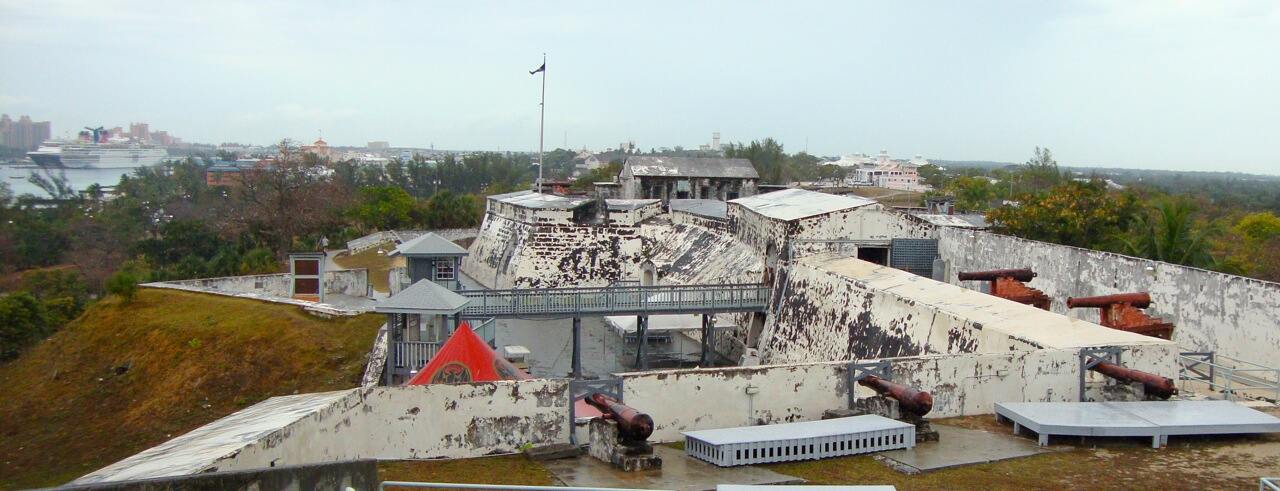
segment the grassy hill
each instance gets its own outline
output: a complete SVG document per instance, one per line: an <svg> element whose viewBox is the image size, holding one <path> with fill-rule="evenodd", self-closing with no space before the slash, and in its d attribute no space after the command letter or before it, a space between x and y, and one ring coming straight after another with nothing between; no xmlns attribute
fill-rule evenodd
<svg viewBox="0 0 1280 491"><path fill-rule="evenodd" d="M99 302L61 331L0 368L0 470L0 488L58 485L272 396L340 389L357 386L376 332L384 319L374 314L351 318L323 319L308 314L297 307L220 296L142 288L131 304L123 305L114 297Z"/></svg>

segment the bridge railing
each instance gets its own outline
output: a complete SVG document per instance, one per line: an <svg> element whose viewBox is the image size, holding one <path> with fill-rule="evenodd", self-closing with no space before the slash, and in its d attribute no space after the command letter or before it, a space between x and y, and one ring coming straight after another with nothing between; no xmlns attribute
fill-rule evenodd
<svg viewBox="0 0 1280 491"><path fill-rule="evenodd" d="M468 316L573 314L580 313L651 313L723 311L745 311L763 308L769 297L769 288L762 284L720 284L716 285L665 285L643 286L579 287L543 289L480 290L459 292L472 301L461 313Z"/></svg>

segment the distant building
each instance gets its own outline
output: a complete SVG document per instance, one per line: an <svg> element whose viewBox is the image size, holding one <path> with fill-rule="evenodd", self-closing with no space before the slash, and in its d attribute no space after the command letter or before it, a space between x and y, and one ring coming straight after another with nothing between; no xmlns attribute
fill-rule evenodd
<svg viewBox="0 0 1280 491"><path fill-rule="evenodd" d="M602 154L598 155L594 154L587 154L585 157L575 163L574 176L581 176L586 174L593 170L607 166L610 160Z"/></svg>
<svg viewBox="0 0 1280 491"><path fill-rule="evenodd" d="M206 185L211 186L237 187L242 185L245 174L265 168L269 165L267 160L249 159L242 159L235 161L219 161L206 168Z"/></svg>
<svg viewBox="0 0 1280 491"><path fill-rule="evenodd" d="M892 160L884 149L874 158L861 154L845 156L832 163L841 167L852 168L853 172L846 178L845 185L860 186L873 186L899 190L922 192L930 190L929 186L921 183L918 170L922 165L927 165L928 161L917 155L909 160Z"/></svg>
<svg viewBox="0 0 1280 491"><path fill-rule="evenodd" d="M619 175L620 193L623 199L706 199L728 200L755 195L759 176L749 160L744 159L636 156L627 158Z"/></svg>
<svg viewBox="0 0 1280 491"><path fill-rule="evenodd" d="M313 154L322 159L332 159L334 154L332 149L328 145L326 141L320 138L310 145L305 145L301 147L302 152Z"/></svg>
<svg viewBox="0 0 1280 491"><path fill-rule="evenodd" d="M8 114L0 115L0 145L27 151L35 150L45 141L51 137L51 125L50 121L36 122L32 121L30 117L26 115L21 116L17 122L11 120Z"/></svg>
<svg viewBox="0 0 1280 491"><path fill-rule="evenodd" d="M129 137L140 143L149 143L151 140L151 134L149 128L149 124L145 123L130 123Z"/></svg>

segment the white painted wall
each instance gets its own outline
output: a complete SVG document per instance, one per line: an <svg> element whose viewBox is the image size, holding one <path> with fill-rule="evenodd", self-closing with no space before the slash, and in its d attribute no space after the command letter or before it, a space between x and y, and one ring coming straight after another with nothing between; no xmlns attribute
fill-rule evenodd
<svg viewBox="0 0 1280 491"><path fill-rule="evenodd" d="M524 444L541 445L568 442L568 413L567 380L540 379L466 384L367 388L325 393L274 397L83 477L81 483L182 475L201 472L236 470L368 458L393 460L478 457L492 454L517 452Z"/></svg>
<svg viewBox="0 0 1280 491"><path fill-rule="evenodd" d="M948 263L947 281L969 288L978 289L979 282L958 282L956 272L1031 266L1038 275L1029 285L1043 291L1051 298L1053 311L1092 321L1098 318L1098 309L1065 309L1066 298L1149 290L1153 301L1147 312L1175 324L1174 340L1186 351L1210 351L1253 362L1277 366L1280 362L1280 284L1121 255L1022 239L992 233L939 227L939 254Z"/></svg>
<svg viewBox="0 0 1280 491"><path fill-rule="evenodd" d="M820 363L710 369L677 370L620 374L624 381L624 402L652 416L656 426L653 441L678 441L684 431L821 419L822 411L847 407L844 361ZM1032 401L1075 401L1078 394L1078 350L1036 350L1015 352L889 358L893 380L932 393L935 407L928 416L933 418L992 413L995 402ZM876 395L869 389L855 384L855 397L862 398ZM748 394L748 386L758 391L755 395Z"/></svg>
<svg viewBox="0 0 1280 491"><path fill-rule="evenodd" d="M810 361L946 354L984 353L1109 346L1123 346L1135 352L1123 365L1169 377L1176 376L1176 345L1171 342L1112 329L904 272L851 258L815 256L790 263L779 272L768 320L759 345L761 359L766 363L797 363Z"/></svg>

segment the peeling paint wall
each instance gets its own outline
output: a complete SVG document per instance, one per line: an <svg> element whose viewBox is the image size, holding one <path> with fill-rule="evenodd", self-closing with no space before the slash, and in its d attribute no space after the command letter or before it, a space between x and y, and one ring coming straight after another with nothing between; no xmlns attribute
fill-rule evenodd
<svg viewBox="0 0 1280 491"><path fill-rule="evenodd" d="M1248 361L1276 367L1280 349L1280 284L1115 254L1016 238L992 233L943 227L939 229L939 253L947 263L947 281L969 288L978 289L978 282L957 282L956 272L1030 266L1039 275L1029 285L1045 292L1052 300L1052 311L1095 322L1099 315L1097 309L1066 309L1065 302L1068 297L1092 296L1135 291L1150 291L1153 304L1145 311L1175 324L1173 340L1186 351L1210 351Z"/></svg>
<svg viewBox="0 0 1280 491"><path fill-rule="evenodd" d="M1171 342L1111 329L897 270L854 259L817 256L790 263L779 270L770 303L770 315L760 340L760 357L764 363L788 363L943 354L989 353L1089 347L1120 346L1133 351L1123 365L1169 377L1175 376L1177 346Z"/></svg>
<svg viewBox="0 0 1280 491"><path fill-rule="evenodd" d="M646 243L646 257L653 261L658 270L660 282L672 284L702 284L759 283L764 279L764 256L721 230L682 223L673 223L666 221L656 221L642 226L642 234Z"/></svg>
<svg viewBox="0 0 1280 491"><path fill-rule="evenodd" d="M285 297L290 297L290 283L292 275L285 273L274 274L238 276L167 281L163 283L192 287L214 293L222 292L235 293L257 293ZM366 296L368 292L368 271L364 269L351 269L347 270L325 270L325 293L357 296Z"/></svg>
<svg viewBox="0 0 1280 491"><path fill-rule="evenodd" d="M823 239L882 240L886 242L893 238L934 238L934 227L896 211L888 210L878 203L789 221L774 219L755 212L737 203L730 202L728 208L728 226L734 235L763 254L773 250L785 253L790 242L795 239Z"/></svg>
<svg viewBox="0 0 1280 491"><path fill-rule="evenodd" d="M728 222L727 218L716 218L673 209L670 213L670 220L673 225L691 225L717 231L728 231Z"/></svg>
<svg viewBox="0 0 1280 491"><path fill-rule="evenodd" d="M540 288L564 286L603 286L618 280L638 276L642 255L642 241L639 227L618 225L610 226L568 224L559 222L537 225L532 225L489 212L481 228L480 234L463 260L462 269L471 277L491 288Z"/></svg>
<svg viewBox="0 0 1280 491"><path fill-rule="evenodd" d="M354 389L346 391L271 398L86 476L77 483L132 479L372 458L396 460L407 459L464 458L516 452L525 444L542 445L568 442L568 380L531 380Z"/></svg>
<svg viewBox="0 0 1280 491"><path fill-rule="evenodd" d="M651 415L655 422L654 441L678 441L684 431L821 419L822 411L847 407L845 362L823 363L713 369L697 369L623 374L624 402ZM894 358L889 359L894 381L932 392L935 406L929 417L945 417L992 413L994 402L1029 401L1074 401L1078 393L1078 350L1038 350L1033 351ZM855 385L855 397L862 398L876 395L871 389ZM759 392L753 395L747 394L749 385Z"/></svg>
<svg viewBox="0 0 1280 491"><path fill-rule="evenodd" d="M217 465L222 469L241 469L267 466L274 460L276 465L308 463L357 458L398 459L462 458L516 452L525 444L542 445L568 442L567 405L567 380L539 379L465 384L439 384L423 386L381 387L363 390L358 401L344 400L246 448Z"/></svg>

